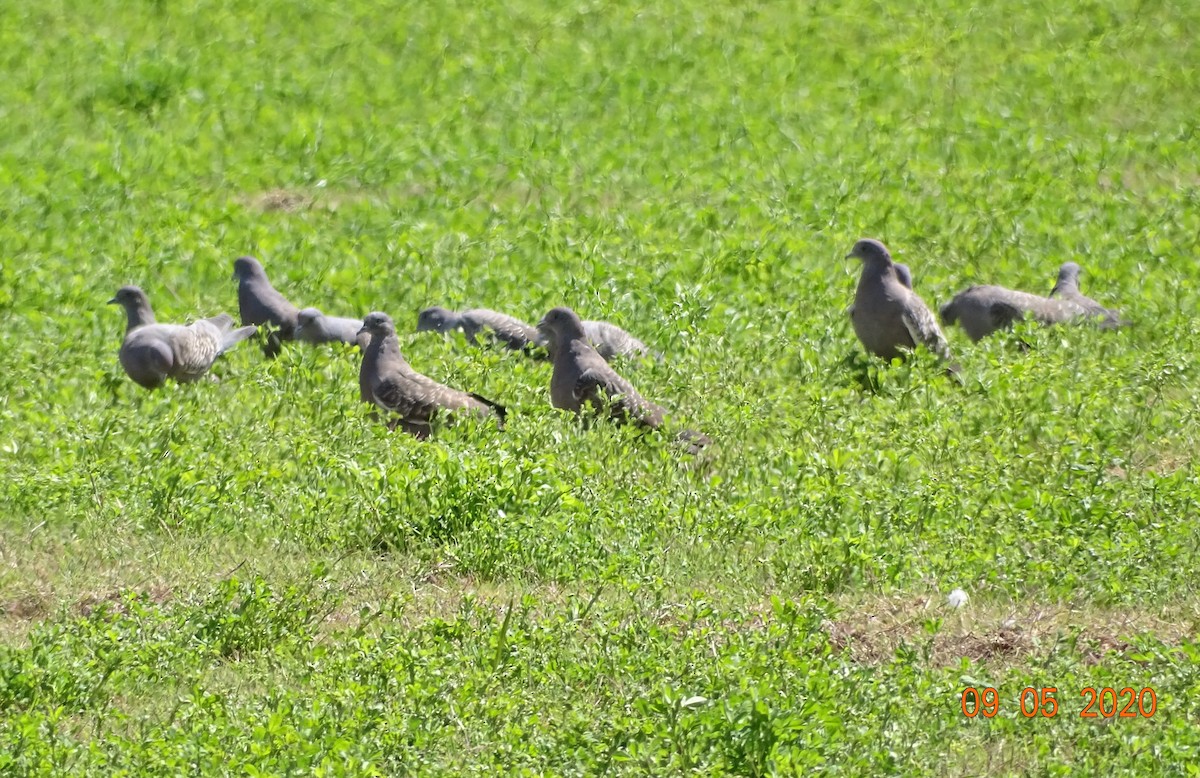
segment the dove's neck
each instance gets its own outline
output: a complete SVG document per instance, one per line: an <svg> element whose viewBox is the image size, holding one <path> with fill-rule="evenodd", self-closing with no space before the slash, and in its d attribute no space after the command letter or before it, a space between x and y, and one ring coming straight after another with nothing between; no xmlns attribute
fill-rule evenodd
<svg viewBox="0 0 1200 778"><path fill-rule="evenodd" d="M243 282L253 286L260 286L273 288L265 272L260 269L255 268L246 273L242 278Z"/></svg>
<svg viewBox="0 0 1200 778"><path fill-rule="evenodd" d="M129 303L125 307L127 318L127 332L141 326L157 323L149 301L144 299L139 301Z"/></svg>
<svg viewBox="0 0 1200 778"><path fill-rule="evenodd" d="M1062 295L1079 294L1079 289L1077 279L1069 276L1060 276L1050 295Z"/></svg>
<svg viewBox="0 0 1200 778"><path fill-rule="evenodd" d="M582 328L582 326L571 331L561 331L556 334L555 339L555 355L562 355L565 359L571 352L573 343L577 341L587 345L586 336Z"/></svg>
<svg viewBox="0 0 1200 778"><path fill-rule="evenodd" d="M260 297L269 296L273 293L278 294L264 273L255 273L244 276L241 281L241 285L251 294Z"/></svg>
<svg viewBox="0 0 1200 778"><path fill-rule="evenodd" d="M868 295L878 294L880 290L891 290L893 285L902 286L897 275L894 264L886 260L875 260L864 263L858 287L858 293Z"/></svg>
<svg viewBox="0 0 1200 778"><path fill-rule="evenodd" d="M872 278L897 277L894 263L885 258L867 260L863 264L863 276Z"/></svg>
<svg viewBox="0 0 1200 778"><path fill-rule="evenodd" d="M370 360L372 364L376 364L389 367L398 367L404 370L411 370L411 368L401 353L399 346L398 336L394 332L384 335L373 335L372 339L368 345L364 360Z"/></svg>

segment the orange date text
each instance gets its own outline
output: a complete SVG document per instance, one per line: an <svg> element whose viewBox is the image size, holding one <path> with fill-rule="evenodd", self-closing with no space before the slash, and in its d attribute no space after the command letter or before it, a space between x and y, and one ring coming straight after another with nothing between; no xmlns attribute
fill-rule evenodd
<svg viewBox="0 0 1200 778"><path fill-rule="evenodd" d="M1096 688L1087 686L1080 693L1083 703L1078 715L1082 718L1148 718L1154 716L1157 710L1157 697L1153 689L1147 686L1138 691L1128 686L1116 691L1113 687ZM1051 718L1059 714L1058 687L1025 687L1017 699L1020 714L1026 718ZM975 718L981 715L985 718L993 718L1001 709L1000 693L993 687L967 687L961 694L960 704L963 715L968 718Z"/></svg>

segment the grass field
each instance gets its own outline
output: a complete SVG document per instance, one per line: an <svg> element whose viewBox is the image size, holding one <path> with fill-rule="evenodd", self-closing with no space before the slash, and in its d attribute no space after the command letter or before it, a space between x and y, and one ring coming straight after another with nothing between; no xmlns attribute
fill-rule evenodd
<svg viewBox="0 0 1200 778"><path fill-rule="evenodd" d="M52 0L8 6L0 23L0 703L0 775L642 774L1195 775L1200 771L1200 388L1200 263L1200 4L1178 0L779 3L413 2ZM371 423L357 393L358 354L347 348L290 348L275 362L247 343L218 362L219 381L142 391L116 362L125 319L107 300L122 283L143 286L163 322L237 311L232 260L257 255L282 293L340 316L390 311L416 369L508 404L509 426L456 424L424 444ZM1124 312L1128 329L1028 328L973 345L959 329L947 331L964 380L948 380L928 353L894 366L864 357L845 316L860 266L842 258L860 236L883 238L933 306L974 282L1048 292L1061 261L1084 265L1083 291ZM547 364L411 329L422 306L495 307L532 320L559 304L625 325L668 357L622 368L642 392L718 442L709 455L692 459L661 437L577 422L549 407ZM1154 689L1154 716L1083 718L1085 688ZM1057 688L1057 716L1021 715L1024 688ZM998 689L998 716L963 716L964 688ZM961 586L972 599L952 610L945 596Z"/></svg>

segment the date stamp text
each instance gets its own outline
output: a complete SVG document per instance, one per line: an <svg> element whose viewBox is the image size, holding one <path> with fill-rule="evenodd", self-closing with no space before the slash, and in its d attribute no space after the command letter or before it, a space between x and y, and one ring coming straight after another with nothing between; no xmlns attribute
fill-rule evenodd
<svg viewBox="0 0 1200 778"><path fill-rule="evenodd" d="M1147 687L1137 690L1127 686L1118 690L1111 687L1096 688L1087 686L1080 693L1081 702L1078 714L1080 718L1149 718L1154 716L1157 710L1157 696L1152 688ZM1060 710L1057 687L1026 687L1021 692L1018 699L1020 713L1027 718L1041 717L1050 718L1057 716ZM981 715L985 718L993 718L1001 709L1001 696L994 687L966 687L961 694L961 709L964 716L974 718Z"/></svg>

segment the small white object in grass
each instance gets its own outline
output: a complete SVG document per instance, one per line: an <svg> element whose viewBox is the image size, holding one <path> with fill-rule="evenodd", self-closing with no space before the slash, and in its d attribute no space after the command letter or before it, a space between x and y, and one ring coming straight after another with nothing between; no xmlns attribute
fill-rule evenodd
<svg viewBox="0 0 1200 778"><path fill-rule="evenodd" d="M965 605L970 600L967 594L962 588L955 588L948 596L948 602L951 607L955 608L959 608Z"/></svg>
<svg viewBox="0 0 1200 778"><path fill-rule="evenodd" d="M680 702L680 708L694 709L708 702L708 698L697 695L682 699Z"/></svg>

